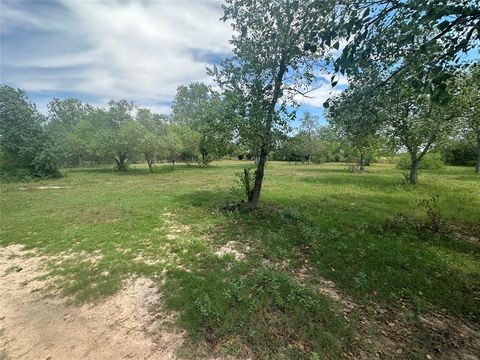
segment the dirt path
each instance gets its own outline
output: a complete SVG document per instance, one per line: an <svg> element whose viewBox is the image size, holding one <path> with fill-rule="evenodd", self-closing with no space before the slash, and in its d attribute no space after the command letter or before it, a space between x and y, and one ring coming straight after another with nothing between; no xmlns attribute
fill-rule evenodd
<svg viewBox="0 0 480 360"><path fill-rule="evenodd" d="M0 359L33 359L37 360L78 359L175 359L175 349L182 344L183 334L179 332L171 332L160 329L162 322L169 319L167 314L161 311L161 295L152 281L147 279L130 280L119 293L99 303L79 306L67 306L61 297L46 297L43 289L49 283L36 279L43 274L42 257L26 257L20 246L10 246L5 248L0 247Z"/></svg>

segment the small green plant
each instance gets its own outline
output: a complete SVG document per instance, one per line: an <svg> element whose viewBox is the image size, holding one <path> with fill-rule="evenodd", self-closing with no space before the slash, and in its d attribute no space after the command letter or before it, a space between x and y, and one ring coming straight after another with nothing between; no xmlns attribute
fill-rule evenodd
<svg viewBox="0 0 480 360"><path fill-rule="evenodd" d="M420 207L426 208L426 218L422 225L422 227L430 232L430 233L435 234L439 233L443 227L443 220L441 215L439 209L438 201L439 197L438 195L432 195L431 198L417 200L417 206Z"/></svg>
<svg viewBox="0 0 480 360"><path fill-rule="evenodd" d="M244 168L243 171L236 173L236 178L235 185L231 188L231 192L233 193L235 197L239 197L241 198L245 197L248 202L252 196L255 179L255 172L253 168Z"/></svg>
<svg viewBox="0 0 480 360"><path fill-rule="evenodd" d="M399 213L386 219L383 225L383 230L391 230L398 231L410 229L418 231L426 231L431 234L437 234L443 231L445 227L445 222L440 213L438 200L440 196L436 195L433 195L429 198L416 200L415 203L418 208L424 208L426 212L426 216L424 220L418 219L410 215Z"/></svg>

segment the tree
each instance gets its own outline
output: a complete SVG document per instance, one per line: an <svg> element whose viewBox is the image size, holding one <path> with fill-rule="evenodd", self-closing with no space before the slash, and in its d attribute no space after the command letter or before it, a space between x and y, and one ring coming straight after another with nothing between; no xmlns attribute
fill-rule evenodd
<svg viewBox="0 0 480 360"><path fill-rule="evenodd" d="M171 126L160 138L160 152L162 156L172 162L172 166L174 166L177 159L180 155L182 151L183 147L182 141L180 137Z"/></svg>
<svg viewBox="0 0 480 360"><path fill-rule="evenodd" d="M314 153L318 152L319 139L318 138L319 125L319 121L318 117L311 114L307 112L305 112L300 124L300 131L299 135L301 136L307 159L309 165Z"/></svg>
<svg viewBox="0 0 480 360"><path fill-rule="evenodd" d="M322 20L332 9L327 1L322 2L302 0L298 1L278 1L226 0L223 21L231 21L235 34L231 40L234 55L222 62L221 67L215 67L209 71L223 91L225 97L235 99L236 113L242 120L237 127L241 137L249 141L252 147L258 146L259 150L254 185L248 206L253 209L258 206L267 158L277 134L285 133L287 124L294 116L297 96L305 93L314 80L313 69L321 49L313 44Z"/></svg>
<svg viewBox="0 0 480 360"><path fill-rule="evenodd" d="M191 162L195 161L198 157L200 147L201 137L201 133L197 132L186 126L178 126L174 125L171 129L172 132L174 132L180 141L180 154L186 162Z"/></svg>
<svg viewBox="0 0 480 360"><path fill-rule="evenodd" d="M60 174L58 169L60 164L60 160L57 154L58 150L51 138L43 126L46 120L44 116L39 113L33 103L29 101L25 91L19 89L15 89L6 85L0 85L0 126L1 152L8 162L15 168L27 169L31 175L40 177L47 176L57 176Z"/></svg>
<svg viewBox="0 0 480 360"><path fill-rule="evenodd" d="M155 162L157 154L159 153L160 146L159 137L150 131L143 128L141 130L143 134L142 138L140 140L139 149L145 158L150 172L153 172L153 166Z"/></svg>
<svg viewBox="0 0 480 360"><path fill-rule="evenodd" d="M283 160L292 161L296 163L300 162L304 163L305 160L309 161L309 156L311 155L308 150L306 144L306 137L302 134L296 134L296 135L289 137L280 142L281 146L281 155L283 158Z"/></svg>
<svg viewBox="0 0 480 360"><path fill-rule="evenodd" d="M134 118L133 113L135 109L133 102L123 99L116 101L111 99L108 104L108 109L109 119L111 123L111 127L115 129L119 129L121 124L125 122L132 121Z"/></svg>
<svg viewBox="0 0 480 360"><path fill-rule="evenodd" d="M380 126L377 108L379 104L375 104L375 99L371 97L371 90L363 89L357 92L355 86L352 86L335 97L328 100L328 105L327 118L329 122L335 129L342 141L359 154L359 169L362 173L365 168L365 156L367 151L371 151L375 144L378 137L378 131Z"/></svg>
<svg viewBox="0 0 480 360"><path fill-rule="evenodd" d="M144 134L144 132L140 125L132 120L127 120L122 123L118 129L115 129L106 133L105 141L108 145L108 152L116 162L118 171L127 171L126 164L128 158L134 156L139 150L139 139L141 139Z"/></svg>
<svg viewBox="0 0 480 360"><path fill-rule="evenodd" d="M74 131L76 125L90 113L94 109L88 104L84 104L81 100L73 98L68 98L61 100L57 98L53 98L47 105L49 112L49 124L60 127L65 130L66 133L70 133Z"/></svg>
<svg viewBox="0 0 480 360"><path fill-rule="evenodd" d="M142 136L142 128L134 121L133 112L135 108L132 102L125 100L116 101L112 100L109 102L108 115L109 125L101 135L106 145L106 151L115 160L118 171L127 171L126 162L129 156L133 156L139 149L139 140Z"/></svg>
<svg viewBox="0 0 480 360"><path fill-rule="evenodd" d="M335 16L331 20L333 24L329 33L330 37L326 37L327 44L339 49L339 42L343 40L347 42L335 64L335 70L360 79L374 67L380 75L376 81L381 83L400 78L411 72L424 76L426 81L414 84L417 89L423 88L429 90L435 102L441 97L446 88L448 78L452 68L457 68L461 62L474 62L474 59L464 59L462 55L479 45L480 35L480 10L478 0L407 0L403 1L393 0L348 0L339 2Z"/></svg>
<svg viewBox="0 0 480 360"><path fill-rule="evenodd" d="M113 131L112 126L108 112L106 110L99 108L95 108L83 119L76 124L74 131L67 136L67 148L71 156L79 158L79 164L82 165L84 159L101 160L111 160L110 154L108 154L108 142L104 140L108 138L108 133Z"/></svg>
<svg viewBox="0 0 480 360"><path fill-rule="evenodd" d="M94 110L91 105L83 103L80 99L69 98L62 100L54 97L47 106L49 110L47 131L56 144L60 154L66 163L78 162L79 165L82 165L83 160L78 149L78 144L73 143L76 139L70 135L74 132L76 126L83 120L87 118Z"/></svg>
<svg viewBox="0 0 480 360"><path fill-rule="evenodd" d="M416 184L418 179L418 166L422 159L432 147L436 143L440 142L454 127L454 122L459 116L458 110L452 102L442 105L436 102L431 94L419 93L417 89L411 85L406 80L401 83L391 84L380 92L375 101L382 120L382 127L385 134L397 147L406 149L411 158L410 171L408 179L411 184Z"/></svg>
<svg viewBox="0 0 480 360"><path fill-rule="evenodd" d="M144 128L136 122L133 116L134 106L132 103L126 100L115 101L111 100L107 110L101 109L95 109L82 121L78 123L73 134L69 139L72 149L91 158L98 160L113 159L119 171L127 171L126 163L129 157L133 157L140 152L140 140L144 135Z"/></svg>
<svg viewBox="0 0 480 360"><path fill-rule="evenodd" d="M202 121L204 111L206 110L213 92L209 86L200 82L195 82L188 85L183 85L179 86L172 104L173 117L175 122L180 125L188 126L194 128Z"/></svg>
<svg viewBox="0 0 480 360"><path fill-rule="evenodd" d="M160 114L155 114L146 108L138 108L137 110L135 119L143 131L143 135L140 140L139 149L147 162L150 172L153 172L153 166L160 152L161 146L160 142L162 134L164 134L167 130L168 124L168 116Z"/></svg>
<svg viewBox="0 0 480 360"><path fill-rule="evenodd" d="M460 91L457 98L462 113L461 116L461 128L465 138L469 140L474 144L476 155L475 173L480 174L480 65L472 67L471 71L463 75L459 80Z"/></svg>
<svg viewBox="0 0 480 360"><path fill-rule="evenodd" d="M161 114L156 114L151 112L150 109L142 108L138 108L135 119L141 125L147 130L157 134L161 133L165 128L168 121L168 116Z"/></svg>
<svg viewBox="0 0 480 360"><path fill-rule="evenodd" d="M219 94L203 83L192 83L187 86L180 86L178 89L172 105L174 123L178 125L187 126L200 135L200 140L198 143L198 150L201 154L202 164L207 165L215 158L222 156L227 152L232 135L231 122L229 118L228 108L224 103Z"/></svg>

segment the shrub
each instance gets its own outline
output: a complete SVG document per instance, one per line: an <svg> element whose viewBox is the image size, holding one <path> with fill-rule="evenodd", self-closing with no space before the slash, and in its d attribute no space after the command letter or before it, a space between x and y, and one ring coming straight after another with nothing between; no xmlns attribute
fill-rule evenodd
<svg viewBox="0 0 480 360"><path fill-rule="evenodd" d="M61 175L59 169L60 163L61 161L57 153L51 148L45 148L34 158L32 164L33 168L32 173L34 176L41 177L58 177Z"/></svg>
<svg viewBox="0 0 480 360"><path fill-rule="evenodd" d="M424 170L436 170L440 169L444 167L444 163L439 153L427 153L422 159L419 164L419 169ZM397 168L402 169L410 169L411 163L410 156L406 154L402 156L397 164Z"/></svg>
<svg viewBox="0 0 480 360"><path fill-rule="evenodd" d="M255 179L255 173L254 169L250 168L245 168L242 172L238 172L234 175L236 175L236 180L234 186L230 189L233 196L239 198L243 198L249 201L252 195Z"/></svg>

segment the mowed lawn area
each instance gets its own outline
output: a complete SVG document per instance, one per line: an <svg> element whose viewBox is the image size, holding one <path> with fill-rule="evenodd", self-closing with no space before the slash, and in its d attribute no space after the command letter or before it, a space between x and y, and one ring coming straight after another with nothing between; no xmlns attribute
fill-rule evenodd
<svg viewBox="0 0 480 360"><path fill-rule="evenodd" d="M152 175L144 165L134 165L125 173L113 172L111 166L87 169L66 169L64 178L26 183L3 183L1 198L1 245L21 244L51 258L48 275L73 304L98 301L117 292L128 277L146 277L155 281L163 295L163 306L177 314L174 326L187 330L187 339L177 353L180 357L199 358L210 353L241 358L281 359L384 358L451 358L479 354L478 326L480 319L480 178L470 167L447 167L440 171L421 171L419 186L405 185L402 171L388 164L373 164L365 174L349 173L343 164L293 164L268 162L259 211L250 212L237 207L234 192L235 174L251 164L244 161L221 161L209 167L160 165Z"/></svg>

